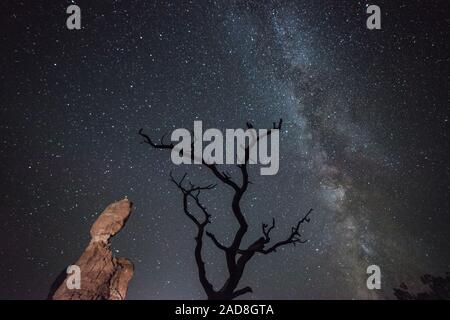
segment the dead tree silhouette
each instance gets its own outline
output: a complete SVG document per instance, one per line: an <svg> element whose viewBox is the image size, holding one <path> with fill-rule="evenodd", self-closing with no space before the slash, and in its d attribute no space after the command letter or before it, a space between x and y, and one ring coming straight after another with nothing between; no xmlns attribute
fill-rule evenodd
<svg viewBox="0 0 450 320"><path fill-rule="evenodd" d="M241 209L241 201L250 184L248 171L249 153L249 144L245 149L245 159L244 164L237 164L241 176L240 183L232 178L228 173L219 170L217 164L209 164L203 161L202 165L209 169L219 181L232 189L233 193L231 205L232 212L239 225L238 229L231 244L227 246L219 241L214 234L205 229L210 222L211 216L206 208L201 202L199 197L201 192L215 188L217 184L212 184L204 186L198 186L186 181L187 174L177 181L170 172L170 179L183 194L183 208L185 215L197 226L197 234L195 238L195 260L198 267L198 273L201 284L209 300L230 300L242 295L253 292L250 286L237 289L247 263L256 254L269 254L274 252L281 246L307 242L301 239L300 226L304 223L310 221L311 209L291 229L290 233L286 239L270 245L270 233L275 227L275 221L273 217L271 225L262 223L262 236L257 239L246 248L241 248L241 243L248 229L247 221ZM213 242L215 246L225 254L227 267L229 275L227 280L219 290L215 290L212 284L207 278L205 266L202 255L203 240L205 235ZM174 148L173 143L164 143L164 135L157 144L140 128L139 133L144 139L142 143L147 144L156 149L166 149L170 150ZM191 211L189 203L194 204L201 211L202 219L197 218ZM277 123L273 122L273 129L281 129L282 119ZM247 123L247 128L253 128L252 123ZM272 129L267 130L267 136L272 133ZM193 159L193 142L191 148L191 156Z"/></svg>

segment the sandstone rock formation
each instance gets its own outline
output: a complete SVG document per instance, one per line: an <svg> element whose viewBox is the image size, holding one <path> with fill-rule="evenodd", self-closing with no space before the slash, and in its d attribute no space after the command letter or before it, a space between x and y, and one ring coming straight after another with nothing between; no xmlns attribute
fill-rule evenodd
<svg viewBox="0 0 450 320"><path fill-rule="evenodd" d="M125 298L129 282L133 275L133 264L127 259L114 257L110 249L109 239L122 229L131 212L132 203L126 198L122 200L111 204L105 209L92 226L90 232L92 238L89 244L79 259L74 265L78 266L81 272L80 276L80 289L71 289L67 286L65 270L54 285L54 292L51 292L49 298L55 300L122 300Z"/></svg>

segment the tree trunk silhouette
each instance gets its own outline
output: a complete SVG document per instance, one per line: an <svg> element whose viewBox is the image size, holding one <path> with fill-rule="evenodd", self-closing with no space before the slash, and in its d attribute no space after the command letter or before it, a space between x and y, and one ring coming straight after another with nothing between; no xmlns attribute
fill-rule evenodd
<svg viewBox="0 0 450 320"><path fill-rule="evenodd" d="M211 216L199 198L202 191L214 189L218 184L212 184L204 186L198 186L186 181L187 174L177 181L170 172L170 179L183 194L183 208L185 215L197 226L197 234L195 238L195 260L198 267L199 280L209 300L230 300L253 291L249 286L237 289L247 263L255 254L267 254L275 252L278 247L290 244L305 243L300 234L300 226L305 222L309 222L309 216L313 209L310 209L302 219L294 226L286 239L270 245L270 233L275 227L275 221L273 217L271 225L262 223L262 235L246 248L242 249L241 244L249 226L241 209L241 200L247 189L250 182L247 166L249 162L250 148L259 141L260 137L254 137L254 141L245 146L245 163L237 165L241 176L240 183L236 181L227 173L219 170L216 164L208 164L202 159L202 165L209 169L219 181L232 189L233 195L231 206L232 212L239 225L231 244L227 246L221 243L214 234L206 230ZM216 247L224 253L229 274L228 278L220 289L216 291L208 279L202 255L203 242L205 235L214 243ZM139 133L144 139L142 143L147 144L156 149L165 149L172 150L174 147L173 143L164 143L164 135L157 144L140 128ZM199 219L191 213L190 203L195 205L202 213L203 219ZM277 123L273 122L273 128L267 131L266 138L270 135L272 131L281 129L282 119ZM193 143L192 141L190 158L194 161ZM251 124L247 122L247 128L254 128Z"/></svg>

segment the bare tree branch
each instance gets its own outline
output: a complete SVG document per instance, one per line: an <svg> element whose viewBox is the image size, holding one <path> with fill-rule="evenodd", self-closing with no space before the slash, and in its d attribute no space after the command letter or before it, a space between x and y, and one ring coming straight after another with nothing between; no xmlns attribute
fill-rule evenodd
<svg viewBox="0 0 450 320"><path fill-rule="evenodd" d="M154 143L147 134L143 133L143 129L141 128L138 133L140 135L144 138L144 141L141 143L145 143L150 145L155 148L160 149L171 149L174 147L173 143L167 144L166 144L163 142L165 135L162 136L159 144Z"/></svg>
<svg viewBox="0 0 450 320"><path fill-rule="evenodd" d="M232 299L233 299L241 295L248 293L252 293L253 291L250 286L249 288L248 286L246 287L245 287L241 289L234 291L233 294Z"/></svg>
<svg viewBox="0 0 450 320"><path fill-rule="evenodd" d="M219 242L215 236L215 235L210 232L206 231L206 234L213 242L218 248L225 251L229 249L229 248Z"/></svg>
<svg viewBox="0 0 450 320"><path fill-rule="evenodd" d="M176 181L171 172L170 175L171 181L182 191L183 197L183 209L186 215L194 222L198 229L197 235L195 238L196 243L195 252L195 257L198 268L199 279L208 297L213 296L215 292L212 285L207 278L206 273L205 264L202 257L203 236L206 225L210 222L211 215L207 212L206 208L200 203L199 196L202 190L212 190L216 185L210 185L202 187L193 185L194 184L189 183L190 187L189 190L182 185L187 175L186 173L179 181ZM189 211L188 198L192 198L198 207L200 208L204 215L204 220L200 221Z"/></svg>
<svg viewBox="0 0 450 320"><path fill-rule="evenodd" d="M217 184L212 184L204 186L198 186L185 181L187 174L177 181L170 172L170 180L181 190L183 197L183 209L185 214L197 227L195 255L200 281L209 299L233 299L243 294L253 292L249 286L236 290L246 265L249 260L257 253L267 254L275 251L278 247L289 244L304 243L300 234L300 225L309 221L309 215L312 209L292 228L289 236L284 240L265 248L271 240L270 233L275 227L275 218L270 225L263 223L262 228L263 236L256 240L245 250L239 248L248 229L248 224L242 211L240 202L250 183L247 165L248 167L250 156L250 149L262 138L267 138L275 130L280 130L282 125L282 118L278 122L274 122L272 128L267 130L265 135L259 136L253 134L248 144L244 146L245 156L244 163L237 165L241 176L240 182L234 180L229 173L219 170L217 164L208 164L202 158L202 164L210 170L219 181L232 188L233 192L231 206L232 212L238 223L239 227L230 246L226 246L219 241L214 234L205 230L210 221L211 216L199 198L202 191L214 189ZM215 291L206 274L205 265L202 256L203 237L205 233L217 247L225 253L229 277L220 290ZM174 149L174 143L164 143L164 135L158 143L153 142L149 136L140 129L138 134L144 138L143 143L147 144L156 149ZM204 216L200 219L190 211L189 205L195 204ZM194 161L194 143L192 141L190 155ZM247 121L246 125L248 129L253 129L254 125Z"/></svg>
<svg viewBox="0 0 450 320"><path fill-rule="evenodd" d="M286 239L282 241L277 242L267 249L262 248L256 251L259 253L268 254L268 253L275 252L278 247L289 244L293 244L294 246L298 243L306 243L307 241L301 239L301 235L299 230L301 225L302 224L310 221L309 216L314 209L310 209L304 217L299 221L295 227L292 227L290 235ZM271 230L275 227L275 219L273 219L273 223L271 227L266 230L267 226L266 224L263 224L263 232L265 237L264 240L265 244L270 243L270 234Z"/></svg>

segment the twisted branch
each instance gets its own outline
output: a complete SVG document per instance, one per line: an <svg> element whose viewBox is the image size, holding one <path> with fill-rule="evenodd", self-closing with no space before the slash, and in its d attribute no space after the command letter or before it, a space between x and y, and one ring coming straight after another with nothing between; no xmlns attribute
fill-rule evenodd
<svg viewBox="0 0 450 320"><path fill-rule="evenodd" d="M233 299L243 294L253 292L249 286L235 291L240 280L247 262L257 253L267 254L276 251L280 246L307 242L302 240L299 229L301 224L309 221L309 215L312 209L292 228L289 236L284 240L278 242L266 248L270 241L270 233L275 227L275 218L270 225L263 223L262 228L263 236L256 240L245 250L239 248L248 228L248 224L241 209L240 202L250 183L247 166L249 162L250 150L260 139L271 135L274 129L280 130L282 125L282 118L277 122L273 122L273 128L267 130L266 134L262 136L253 136L247 146L243 146L245 153L245 160L243 164L237 164L241 174L241 183L235 181L231 175L224 171L220 171L215 163L209 164L202 159L202 164L210 170L221 182L230 187L234 190L231 207L232 213L240 225L230 246L223 245L212 232L204 230L210 222L211 215L200 201L199 197L202 191L214 189L217 185L196 186L190 182L185 183L186 173L178 182L170 172L170 179L183 194L183 209L185 214L197 227L198 231L196 238L195 257L198 268L200 281L209 299ZM220 290L215 291L206 276L205 264L202 258L203 234L209 237L216 247L225 253L229 275L228 279ZM174 143L164 143L165 135L161 137L160 142L156 144L141 128L138 134L144 138L143 143L147 144L156 149L174 149ZM203 220L198 219L189 209L189 198L193 201L203 214ZM253 124L246 122L247 129L254 129ZM193 151L194 141L191 145L191 158L195 157Z"/></svg>

